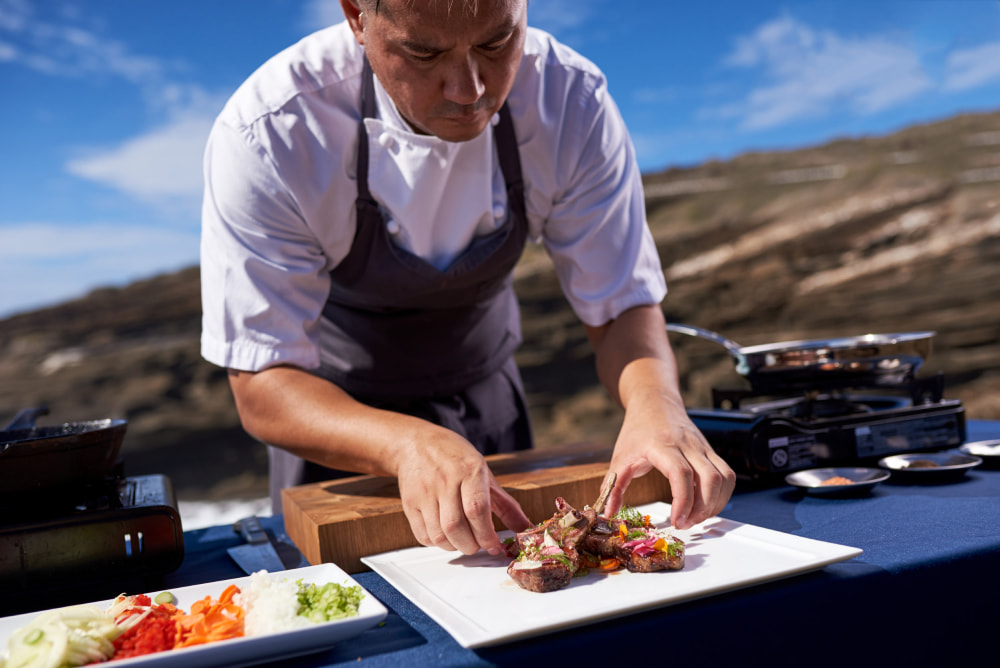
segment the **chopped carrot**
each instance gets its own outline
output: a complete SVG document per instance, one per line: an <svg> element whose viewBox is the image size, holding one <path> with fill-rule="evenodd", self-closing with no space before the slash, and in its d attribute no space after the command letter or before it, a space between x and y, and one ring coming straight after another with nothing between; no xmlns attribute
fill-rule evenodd
<svg viewBox="0 0 1000 668"><path fill-rule="evenodd" d="M621 566L620 561L616 558L612 557L612 558L601 559L599 565L599 570L607 572L618 570Z"/></svg>
<svg viewBox="0 0 1000 668"><path fill-rule="evenodd" d="M233 598L240 590L234 585L229 585L215 603L209 595L192 605L190 614L186 615L179 611L175 619L177 627L176 641L174 647L187 647L230 638L241 637L244 632L244 609L233 602Z"/></svg>

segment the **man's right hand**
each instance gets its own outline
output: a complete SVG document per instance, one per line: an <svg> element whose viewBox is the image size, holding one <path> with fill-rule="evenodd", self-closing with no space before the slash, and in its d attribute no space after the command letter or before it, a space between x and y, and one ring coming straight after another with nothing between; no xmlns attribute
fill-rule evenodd
<svg viewBox="0 0 1000 668"><path fill-rule="evenodd" d="M415 537L422 544L472 555L482 549L494 555L502 553L503 547L492 522L494 513L509 530L520 531L530 526L530 522L518 503L499 484L489 469L483 456L461 436L445 428L433 427L438 431L431 440L424 433L422 439L401 444L397 468L397 476L403 507Z"/></svg>
<svg viewBox="0 0 1000 668"><path fill-rule="evenodd" d="M471 554L483 549L496 554L503 548L492 523L494 513L509 530L520 531L531 524L517 502L499 486L481 454L466 440L451 430L412 416L376 409L359 403L330 382L295 367L274 367L257 373L230 371L229 376L239 414L246 430L260 440L327 467L376 475L397 477L403 506L415 537L421 544Z"/></svg>

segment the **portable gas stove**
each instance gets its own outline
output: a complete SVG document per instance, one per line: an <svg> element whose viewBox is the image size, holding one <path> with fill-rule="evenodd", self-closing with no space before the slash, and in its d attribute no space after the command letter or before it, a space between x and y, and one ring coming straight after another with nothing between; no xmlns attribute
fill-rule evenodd
<svg viewBox="0 0 1000 668"><path fill-rule="evenodd" d="M63 487L0 496L0 615L35 609L41 600L48 607L91 599L110 598L126 591L134 592L156 587L163 575L178 568L184 556L183 532L171 481L163 475L127 477L121 474L120 469L105 477Z"/></svg>
<svg viewBox="0 0 1000 668"><path fill-rule="evenodd" d="M868 465L887 455L906 452L944 449L961 445L966 439L965 412L960 400L943 399L943 378L939 375L923 379L915 379L893 387L881 386L863 393L856 389L806 391L790 396L763 396L745 390L713 390L713 407L709 409L689 409L688 414L720 456L730 465L740 478L765 483L778 482L789 472L817 467Z"/></svg>

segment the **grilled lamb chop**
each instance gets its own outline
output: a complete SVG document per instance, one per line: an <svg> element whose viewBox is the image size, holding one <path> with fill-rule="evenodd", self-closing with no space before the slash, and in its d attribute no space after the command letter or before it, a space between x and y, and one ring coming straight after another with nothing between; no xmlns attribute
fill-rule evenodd
<svg viewBox="0 0 1000 668"><path fill-rule="evenodd" d="M620 559L627 570L631 572L650 572L666 570L682 570L684 565L684 545L678 538L668 547L668 552L656 550L647 554L640 554L633 551L628 553L628 559Z"/></svg>
<svg viewBox="0 0 1000 668"><path fill-rule="evenodd" d="M517 557L508 567L508 573L520 587L531 591L542 592L552 591L567 586L578 569L581 561L576 545L586 536L592 520L572 507L560 497L556 499L557 512L550 519L537 526L516 535L514 543L518 552Z"/></svg>
<svg viewBox="0 0 1000 668"><path fill-rule="evenodd" d="M617 557L624 567L631 572L650 572L666 570L681 570L684 565L684 543L680 539L649 529L645 529L643 537L635 536L635 532L622 542L619 548Z"/></svg>
<svg viewBox="0 0 1000 668"><path fill-rule="evenodd" d="M617 477L613 472L605 482L594 508L586 508L582 511L576 510L561 497L556 498L557 512L548 520L537 526L516 535L515 539L507 548L508 555L515 558L508 567L508 574L522 588L537 592L553 591L567 586L580 567L581 559L577 547L587 536L615 483Z"/></svg>
<svg viewBox="0 0 1000 668"><path fill-rule="evenodd" d="M553 591L568 586L583 562L607 564L616 569L622 566L633 572L645 572L682 569L684 562L684 545L682 541L655 530L649 525L648 517L606 518L602 514L607 498L616 481L613 473L607 481L594 507L586 507L581 511L575 509L560 497L556 499L557 511L549 520L516 535L506 546L508 556L514 559L508 567L508 574L522 588L537 592Z"/></svg>
<svg viewBox="0 0 1000 668"><path fill-rule="evenodd" d="M664 570L680 570L684 563L684 543L667 532L655 530L648 522L648 517L608 518L599 516L592 524L590 531L579 547L586 562L606 564L612 558L631 572L650 572Z"/></svg>
<svg viewBox="0 0 1000 668"><path fill-rule="evenodd" d="M602 559L617 558L624 540L619 529L624 522L618 519L611 519L601 516L597 516L591 526L591 530L580 543L579 551Z"/></svg>

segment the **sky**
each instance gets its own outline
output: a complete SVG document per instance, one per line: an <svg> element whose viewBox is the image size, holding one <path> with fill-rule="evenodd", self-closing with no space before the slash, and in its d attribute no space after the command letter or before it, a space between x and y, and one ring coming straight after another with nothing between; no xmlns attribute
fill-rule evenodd
<svg viewBox="0 0 1000 668"><path fill-rule="evenodd" d="M202 152L211 123L237 86L265 60L308 33L343 19L338 1L323 0L0 0L0 318L73 299L97 287L117 286L197 264L199 251ZM600 66L631 133L643 172L730 158L748 151L795 149L840 138L878 135L963 113L1000 110L1000 2L981 0L814 0L810 1L734 0L529 0L529 23L549 32Z"/></svg>

